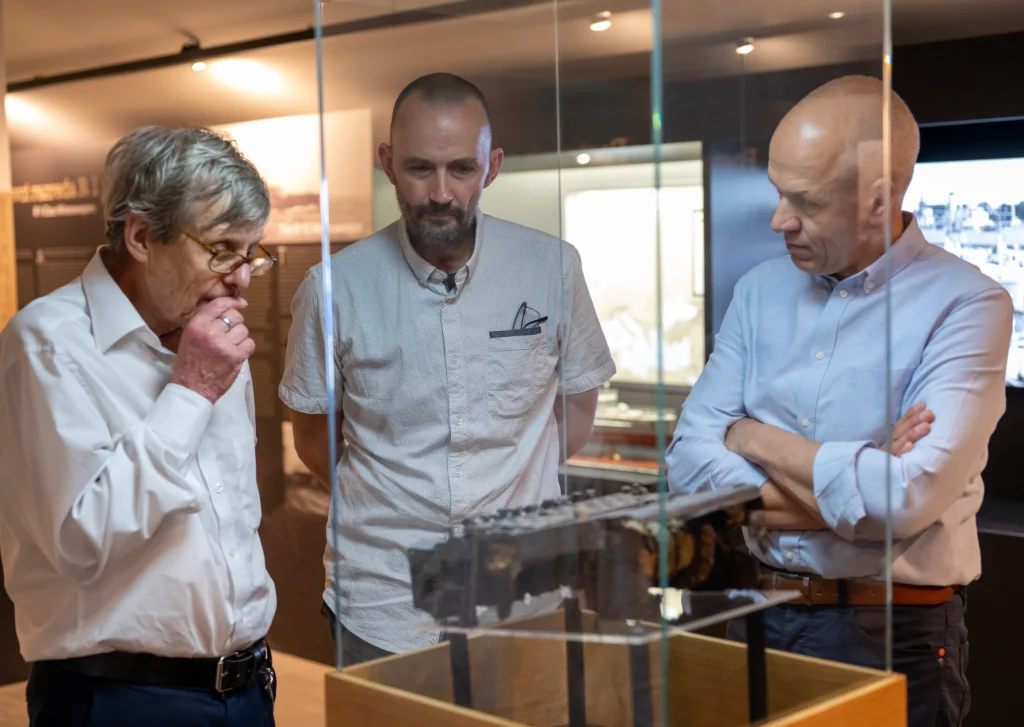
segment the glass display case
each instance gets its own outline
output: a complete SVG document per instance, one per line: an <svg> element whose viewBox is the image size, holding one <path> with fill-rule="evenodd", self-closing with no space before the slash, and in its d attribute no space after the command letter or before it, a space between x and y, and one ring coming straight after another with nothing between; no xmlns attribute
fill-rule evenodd
<svg viewBox="0 0 1024 727"><path fill-rule="evenodd" d="M535 725L802 724L810 709L876 725L905 723L905 686L891 670L886 631L877 664L854 666L784 653L771 621L784 608L848 598L830 577L868 579L879 614L890 613L892 455L875 487L870 533L854 532L856 516L826 501L821 477L856 477L856 463L842 465L842 446L856 440L888 453L901 406L892 384L889 292L892 198L889 186L890 146L888 2L869 0L845 9L796 0L773 4L684 2L314 2L322 169L319 227L323 257L299 288L288 348L293 383L314 367L326 426L323 469L334 481L328 525L324 614L332 627L339 673L328 677L328 724L526 724ZM837 331L853 278L828 266L862 210L886 223L870 284L883 289L871 340L852 343ZM358 216L334 196L351 181L333 160L340 141L330 119L356 113L372 129L372 234L355 243L343 238ZM742 420L829 452L830 460L761 461L741 448ZM825 169L815 133L843 134L850 117L834 112L860 93L858 134ZM839 98L808 121L792 110L814 90L843 77L821 95ZM856 377L840 358L858 344L871 347ZM852 565L820 559L865 546L872 555ZM809 304L780 289L819 285ZM858 411L842 410L853 386L861 393Z"/></svg>

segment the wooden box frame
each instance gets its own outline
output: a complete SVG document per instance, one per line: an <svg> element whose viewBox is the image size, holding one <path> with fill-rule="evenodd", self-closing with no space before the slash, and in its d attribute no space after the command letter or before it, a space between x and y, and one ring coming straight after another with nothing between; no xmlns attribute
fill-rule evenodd
<svg viewBox="0 0 1024 727"><path fill-rule="evenodd" d="M473 710L454 706L448 643L328 673L326 681L327 727L411 727L415 725L446 727L555 727L567 724L566 641L548 638L508 637L481 634L469 638ZM906 685L904 676L769 650L767 656L769 717L759 724L774 727L906 727ZM700 635L677 633L667 639L667 655L659 642L649 646L656 725L663 724L662 658L668 655L668 722L673 727L737 727L748 724L747 660L746 645ZM587 722L604 727L633 727L627 645L587 642L585 647ZM550 632L565 625L562 611L521 622L516 628ZM594 614L584 613L585 625L593 624Z"/></svg>

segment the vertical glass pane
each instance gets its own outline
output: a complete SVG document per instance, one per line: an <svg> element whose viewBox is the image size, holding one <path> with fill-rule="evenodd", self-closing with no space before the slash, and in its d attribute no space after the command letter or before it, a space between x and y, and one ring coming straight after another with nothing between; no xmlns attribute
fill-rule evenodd
<svg viewBox="0 0 1024 727"><path fill-rule="evenodd" d="M914 535L893 531L892 507L904 498L908 462L892 452L894 424L913 402L903 402L911 369L897 370L892 322L899 308L891 304L902 247L890 243L902 230L896 202L910 172L890 174L890 45L889 3L878 0L843 9L792 0L767 7L755 2L733 3L718 13L699 3L666 3L657 28L663 71L652 75L652 115L665 147L699 140L702 154L703 294L707 361L686 397L666 456L671 504L677 495L748 493L760 509L746 521L736 562L753 555L762 612L728 618L707 630L710 635L747 642L748 665L745 715L752 721L779 710L778 688L793 675L762 655L764 646L881 670L891 669L893 534L899 550ZM673 249L691 250L663 221L660 284L661 336L666 384L672 365ZM682 669L671 658L681 640L669 649L665 679L674 683ZM673 719L696 706L670 697L667 708ZM910 156L911 134L904 123L898 160ZM667 222L672 204L662 195L660 212ZM809 674L803 684L813 693L817 677ZM868 637L871 647L853 648Z"/></svg>

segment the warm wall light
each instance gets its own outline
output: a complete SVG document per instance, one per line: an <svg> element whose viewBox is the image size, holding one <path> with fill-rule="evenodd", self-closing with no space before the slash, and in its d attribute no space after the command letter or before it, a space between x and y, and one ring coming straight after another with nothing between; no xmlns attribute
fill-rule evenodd
<svg viewBox="0 0 1024 727"><path fill-rule="evenodd" d="M203 71L207 69L207 63L203 61L198 61L192 64L192 70L198 72Z"/></svg>
<svg viewBox="0 0 1024 727"><path fill-rule="evenodd" d="M604 11L595 16L590 25L591 31L600 32L607 30L612 26L611 17L611 11Z"/></svg>
<svg viewBox="0 0 1024 727"><path fill-rule="evenodd" d="M8 121L20 125L39 125L46 121L45 115L38 108L26 101L10 94L6 94L4 100L5 111Z"/></svg>
<svg viewBox="0 0 1024 727"><path fill-rule="evenodd" d="M830 19L837 19L837 20L842 18L845 17L845 12L840 11L836 11L829 14Z"/></svg>
<svg viewBox="0 0 1024 727"><path fill-rule="evenodd" d="M211 76L223 84L237 89L262 95L273 94L283 89L284 85L283 79L279 72L273 68L260 62L243 59L225 59L211 62L208 66L208 71Z"/></svg>
<svg viewBox="0 0 1024 727"><path fill-rule="evenodd" d="M577 163L580 165L586 165L590 163L591 159L590 155L586 153L580 153L576 158Z"/></svg>
<svg viewBox="0 0 1024 727"><path fill-rule="evenodd" d="M746 55L750 53L754 50L754 43L753 38L749 37L739 43L736 48L736 53L742 55Z"/></svg>

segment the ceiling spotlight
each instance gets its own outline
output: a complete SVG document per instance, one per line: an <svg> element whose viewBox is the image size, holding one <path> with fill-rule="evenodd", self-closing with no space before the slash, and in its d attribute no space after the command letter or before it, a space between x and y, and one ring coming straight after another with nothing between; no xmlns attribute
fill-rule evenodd
<svg viewBox="0 0 1024 727"><path fill-rule="evenodd" d="M740 55L746 55L750 53L754 50L754 39L751 37L747 37L737 44L736 49L736 53Z"/></svg>
<svg viewBox="0 0 1024 727"><path fill-rule="evenodd" d="M198 72L204 71L207 67L207 63L203 61L198 61L192 64L192 70Z"/></svg>
<svg viewBox="0 0 1024 727"><path fill-rule="evenodd" d="M829 18L838 20L845 17L845 12L840 11L836 11L829 14Z"/></svg>
<svg viewBox="0 0 1024 727"><path fill-rule="evenodd" d="M610 11L604 11L595 16L590 25L590 30L597 32L601 32L609 29L612 25Z"/></svg>
<svg viewBox="0 0 1024 727"><path fill-rule="evenodd" d="M590 155L586 153L580 153L576 158L577 163L580 165L586 165L590 163L591 159Z"/></svg>

